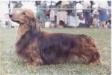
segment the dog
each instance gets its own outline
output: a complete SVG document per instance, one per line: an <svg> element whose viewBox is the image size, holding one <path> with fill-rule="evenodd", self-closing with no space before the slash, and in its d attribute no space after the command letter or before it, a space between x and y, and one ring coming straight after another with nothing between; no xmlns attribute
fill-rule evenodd
<svg viewBox="0 0 112 75"><path fill-rule="evenodd" d="M37 20L34 14L31 10L25 9L20 9L22 10L14 11L9 14L10 19L15 22L19 23L18 32L19 37L18 40L16 44L16 50L18 55L25 63L33 65L46 65L55 64L72 63L90 64L99 64L100 62L100 53L99 55L98 49L95 43L94 39L89 36L82 34L76 35L64 33L50 33L43 31L39 28Z"/></svg>

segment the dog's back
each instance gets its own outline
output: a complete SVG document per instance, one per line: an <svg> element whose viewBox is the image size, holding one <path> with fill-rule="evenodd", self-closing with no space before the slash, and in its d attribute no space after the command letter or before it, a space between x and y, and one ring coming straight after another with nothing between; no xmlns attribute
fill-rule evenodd
<svg viewBox="0 0 112 75"><path fill-rule="evenodd" d="M45 64L51 64L64 63L68 62L69 59L74 58L74 56L78 56L79 58L84 54L82 53L88 54L88 51L90 55L91 54L97 51L97 49L94 42L93 43L92 39L89 39L91 38L85 35L73 35L61 33L56 33L51 35L50 35L46 37L43 34L43 38L42 36L40 40L39 38L39 44L40 54ZM98 56L94 59L93 57L89 58L89 59L88 62L91 58L95 60L99 59L99 54L95 56ZM73 53L73 56L69 58L69 55L70 57ZM84 50L84 48L87 49L89 50ZM94 48L89 48L92 47Z"/></svg>

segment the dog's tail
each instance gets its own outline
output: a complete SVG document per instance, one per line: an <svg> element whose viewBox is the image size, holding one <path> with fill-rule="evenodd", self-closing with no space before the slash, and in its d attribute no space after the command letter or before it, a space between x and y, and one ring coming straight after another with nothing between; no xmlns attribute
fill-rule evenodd
<svg viewBox="0 0 112 75"><path fill-rule="evenodd" d="M99 64L101 63L100 58L100 56L99 52L92 52L90 56L91 56L89 62L90 65L92 63Z"/></svg>

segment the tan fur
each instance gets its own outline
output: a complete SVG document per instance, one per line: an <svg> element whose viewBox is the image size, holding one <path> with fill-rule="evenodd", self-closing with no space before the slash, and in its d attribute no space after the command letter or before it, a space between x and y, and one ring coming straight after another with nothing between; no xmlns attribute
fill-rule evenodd
<svg viewBox="0 0 112 75"><path fill-rule="evenodd" d="M44 32L40 31L40 29L37 22L36 18L34 14L31 10L19 10L19 12L13 12L10 16L11 20L20 24L18 28L18 30L19 40L18 40L16 45L17 53L20 56L27 62L31 64L41 65L44 64L56 64L70 62L74 62L75 59L75 62L88 64L95 63L95 64L100 63L100 55L96 46L95 42L92 38L88 36L83 34L81 35L76 35L61 33L52 33Z"/></svg>

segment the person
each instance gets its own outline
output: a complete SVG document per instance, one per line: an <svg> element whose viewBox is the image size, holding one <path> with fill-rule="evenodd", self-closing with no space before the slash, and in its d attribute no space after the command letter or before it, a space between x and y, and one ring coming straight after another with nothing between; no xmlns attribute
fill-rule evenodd
<svg viewBox="0 0 112 75"><path fill-rule="evenodd" d="M100 26L104 28L107 28L107 26L106 22L108 19L107 9L101 8L99 10L99 14Z"/></svg>
<svg viewBox="0 0 112 75"><path fill-rule="evenodd" d="M100 26L102 28L107 28L108 27L106 23L106 22L108 19L109 18L108 11L107 6L108 8L107 4L108 6L107 2L106 0L106 2L102 2L102 5L100 2L99 7L99 14Z"/></svg>
<svg viewBox="0 0 112 75"><path fill-rule="evenodd" d="M45 2L41 3L41 4L36 6L36 12L37 10L36 15L38 16L36 16L43 25L46 21L47 19L47 17L45 13L45 6L47 6L43 3Z"/></svg>
<svg viewBox="0 0 112 75"><path fill-rule="evenodd" d="M77 3L76 6L76 12L78 16L82 15L83 11L83 5L81 3Z"/></svg>
<svg viewBox="0 0 112 75"><path fill-rule="evenodd" d="M111 28L111 5L112 1L107 1L108 5L108 13L109 17L107 23L106 23L108 26L108 28Z"/></svg>
<svg viewBox="0 0 112 75"><path fill-rule="evenodd" d="M83 4L82 6L81 2L78 2L76 5L76 13L78 17L78 21L79 23L78 27L85 27L85 23L83 13Z"/></svg>
<svg viewBox="0 0 112 75"><path fill-rule="evenodd" d="M84 5L83 3L84 7L83 14L85 19L85 23L86 27L90 27L92 24L92 17L91 8L91 4L89 0L89 2L85 1L84 0Z"/></svg>
<svg viewBox="0 0 112 75"><path fill-rule="evenodd" d="M99 26L99 15L98 8L98 4L96 2L93 6L92 19L93 17L92 26L93 27L98 28Z"/></svg>

